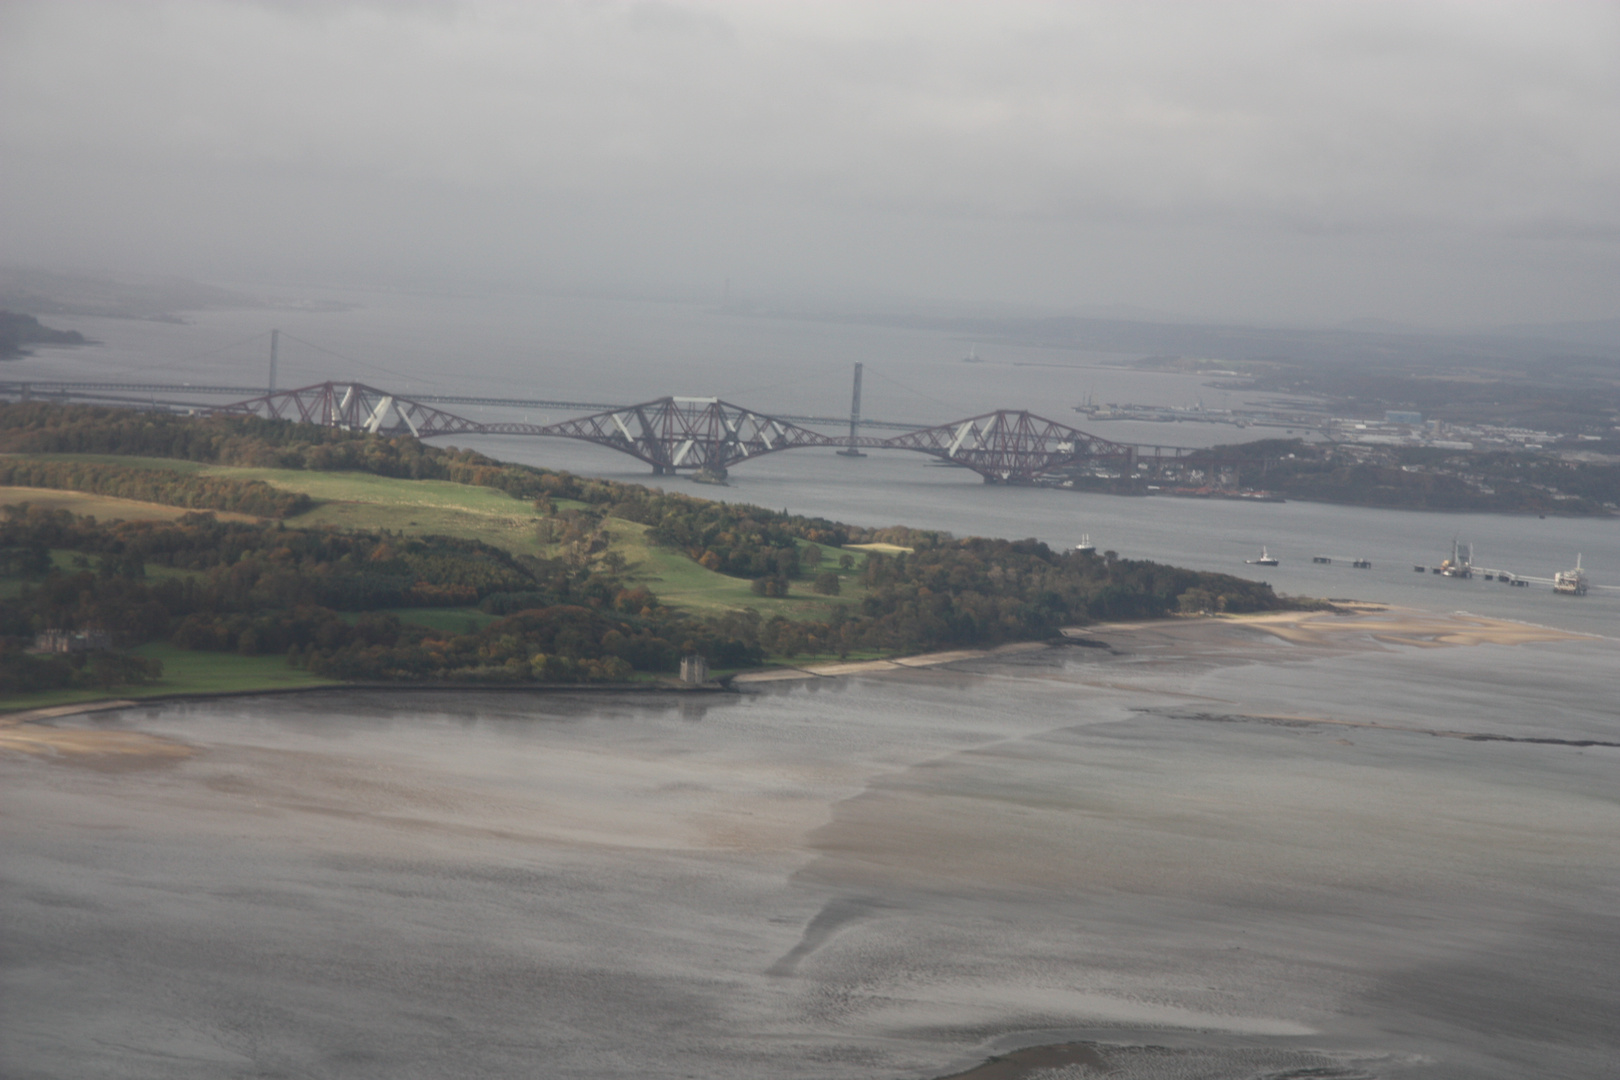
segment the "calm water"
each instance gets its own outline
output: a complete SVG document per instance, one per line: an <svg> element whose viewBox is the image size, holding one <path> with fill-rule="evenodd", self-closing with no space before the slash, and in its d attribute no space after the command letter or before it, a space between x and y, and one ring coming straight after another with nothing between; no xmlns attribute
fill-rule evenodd
<svg viewBox="0 0 1620 1080"><path fill-rule="evenodd" d="M973 475L900 454L855 461L808 452L751 462L720 495L852 520L1071 542L1082 532L1122 554L1242 573L1262 542L1285 561L1263 575L1285 591L1386 600L1433 612L1472 611L1601 635L1539 644L1427 647L1347 633L1290 642L1239 626L1198 624L1103 634L1114 645L721 696L334 694L153 707L59 723L92 732L144 732L194 748L188 760L0 758L0 1075L24 1077L933 1077L1017 1046L1091 1038L1113 1045L1114 1075L1128 1077L1614 1077L1620 1050L1620 748L1614 600L1416 576L1461 536L1484 564L1548 575L1581 551L1598 582L1620 565L1615 523L1118 498L982 486ZM764 409L839 410L851 359L869 363L869 413L937 421L999 405L1027 405L1057 418L1096 381L1098 397L1190 401L1197 384L1109 369L1107 357L1058 356L1066 368L959 363L969 343L915 333L735 320L667 305L371 299L362 312L274 318L289 333L442 389L617 400L629 384L657 393L715 391ZM228 344L269 324L263 313L216 313L188 327L67 319L108 346L25 361L32 371L127 371ZM639 481L628 460L575 443L490 443L501 456ZM259 361L224 350L149 375L222 379Z"/></svg>
<svg viewBox="0 0 1620 1080"><path fill-rule="evenodd" d="M197 749L183 764L138 769L0 758L4 835L0 1072L15 1077L931 1077L1019 1045L1088 1038L1119 1045L1132 1077L1611 1077L1620 1039L1620 806L1614 797L1620 748L1457 738L1459 734L1620 742L1605 676L1620 658L1603 639L1512 647L1392 648L1355 637L1336 645L1284 644L1229 625L1202 636L1174 631L1108 635L1119 654L1079 648L998 664L780 687L767 693L674 701L530 695L326 695L139 709L70 726L163 735Z"/></svg>
<svg viewBox="0 0 1620 1080"><path fill-rule="evenodd" d="M8 366L7 371L71 377L138 373L155 381L214 380L262 386L268 369L268 329L283 329L278 381L282 387L349 377L396 390L630 403L671 394L722 397L754 408L835 416L848 414L853 362L867 364L863 411L870 417L937 423L1002 407L1044 409L1060 420L1090 392L1099 400L1158 401L1215 408L1242 403L1245 395L1207 389L1197 377L1133 372L1116 366L1135 356L991 345L931 332L723 315L702 306L540 297L449 298L428 296L351 295L360 308L342 313L223 311L188 314L190 325L59 317L54 323L80 330L103 343L100 347L52 352ZM1149 441L1184 442L1229 437L1237 428L1185 424L1116 424L1108 429ZM975 346L985 362L966 365L961 358Z"/></svg>

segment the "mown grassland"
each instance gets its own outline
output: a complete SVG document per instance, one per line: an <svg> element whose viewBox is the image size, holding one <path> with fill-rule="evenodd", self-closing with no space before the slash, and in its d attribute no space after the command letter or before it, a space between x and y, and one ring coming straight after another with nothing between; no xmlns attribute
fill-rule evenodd
<svg viewBox="0 0 1620 1080"><path fill-rule="evenodd" d="M359 529L387 529L408 534L437 534L478 539L519 554L556 558L561 546L539 541L537 526L541 519L531 504L494 489L434 480L405 480L358 473L315 473L292 470L210 467L208 472L262 480L282 490L305 493L319 502L315 509L287 521L293 527L332 526ZM754 596L748 581L708 570L680 552L654 547L645 541L647 526L611 516L602 523L612 539L607 551L620 553L631 580L646 586L668 604L703 614L752 607L766 617L779 614L789 618L826 618L836 604L859 602L859 573L845 573L839 598L811 594L808 581L796 582L794 594L782 599ZM558 512L581 505L556 499ZM836 552L830 550L827 568L836 569ZM864 554L857 556L857 571L864 562Z"/></svg>
<svg viewBox="0 0 1620 1080"><path fill-rule="evenodd" d="M440 480L408 480L363 473L216 466L166 459L84 454L26 455L43 460L112 463L259 480L286 491L306 494L316 501L316 508L287 520L288 527L384 530L411 535L433 534L480 540L518 554L547 558L559 556L562 546L541 542L537 527L542 519L532 504L493 489ZM623 560L629 580L647 587L667 604L703 615L752 608L767 618L777 615L792 619L827 619L839 605L858 604L865 594L861 579L866 553L854 550L855 567L838 570L839 549L827 548L820 570L840 574L840 596L830 597L812 593L809 578L794 582L792 594L782 599L753 595L749 581L710 571L682 553L647 544L645 525L610 516L602 524L612 541L603 556L615 551ZM171 519L188 512L184 509L48 489L0 488L0 502L31 502L107 519ZM447 630L464 630L469 614L484 622L488 616L459 609L401 609L396 612L401 618ZM559 498L554 507L560 513L583 505ZM154 577L165 572L160 567L148 567ZM890 545L863 545L884 550Z"/></svg>
<svg viewBox="0 0 1620 1080"><path fill-rule="evenodd" d="M289 528L331 528L477 539L520 555L554 558L564 555L563 545L541 541L541 515L530 502L493 489L440 480L393 479L366 473L334 473L264 468L220 467L178 460L99 455L32 455L44 460L102 463L261 480L280 490L310 495L316 507L285 521ZM647 541L648 526L610 516L600 523L610 543L591 558L600 561L617 557L629 582L646 586L666 604L703 616L744 609L795 620L828 620L840 605L858 605L865 594L861 579L867 551L849 551L855 565L839 569L840 550L826 546L820 567L806 567L808 577L794 582L788 598L755 596L748 581L706 569L682 552L654 546ZM162 642L134 649L136 654L162 660L165 674L155 683L112 691L84 688L10 695L0 706L6 712L122 697L145 699L175 695L248 692L338 684L288 664L284 657L189 651ZM182 508L99 495L42 488L0 487L0 504L27 503L107 520L172 520L192 511ZM473 607L391 609L400 620L454 633L472 632L497 618ZM810 587L814 574L830 571L839 575L841 588L837 598L815 594ZM52 551L52 563L65 573L92 567L95 562L73 552ZM197 576L201 573L148 564L147 577ZM0 577L0 598L15 595L25 581ZM557 498L553 513L582 509L584 504ZM830 655L786 659L801 663L836 659ZM256 520L240 514L218 513L222 520Z"/></svg>
<svg viewBox="0 0 1620 1080"><path fill-rule="evenodd" d="M8 696L3 703L4 711L33 709L106 699L110 697L140 699L191 694L234 693L341 684L338 680L320 677L290 666L279 656L240 656L232 653L187 651L165 643L149 643L131 651L138 655L161 660L164 666L164 677L148 685L122 687L112 691L93 688L64 689Z"/></svg>
<svg viewBox="0 0 1620 1080"><path fill-rule="evenodd" d="M8 454L4 457L44 462L71 462L166 470L172 472L190 474L200 473L211 468L207 464L177 459L148 457L129 455L77 453L29 453L25 454Z"/></svg>
<svg viewBox="0 0 1620 1080"><path fill-rule="evenodd" d="M65 509L75 514L93 516L101 520L173 520L193 511L186 508L102 495L52 489L0 485L0 505L23 503L49 509ZM258 520L248 515L209 510L222 520L243 521Z"/></svg>
<svg viewBox="0 0 1620 1080"><path fill-rule="evenodd" d="M793 582L793 593L784 598L770 598L753 595L749 581L708 570L681 552L655 547L646 542L647 526L617 518L608 518L604 524L614 538L609 548L623 555L631 577L660 597L665 603L701 614L753 608L767 618L776 614L795 619L827 619L838 605L856 603L864 594L859 575L865 556L857 558L857 568L841 573L841 594L835 598L811 593L809 580ZM829 548L822 568L836 571L838 549Z"/></svg>

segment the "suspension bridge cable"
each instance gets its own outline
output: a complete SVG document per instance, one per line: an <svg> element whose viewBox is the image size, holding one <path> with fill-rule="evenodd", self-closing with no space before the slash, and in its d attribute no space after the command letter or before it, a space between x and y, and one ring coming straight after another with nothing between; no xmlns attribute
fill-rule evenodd
<svg viewBox="0 0 1620 1080"><path fill-rule="evenodd" d="M160 363L131 368L116 366L115 362L98 361L93 357L75 357L92 363L101 363L120 374L131 375L149 371L161 370L218 354L270 336L268 331L263 331L256 334L222 345Z"/></svg>
<svg viewBox="0 0 1620 1080"><path fill-rule="evenodd" d="M403 379L410 380L414 379L432 386L442 386L439 381L429 377L410 375L320 346L290 334L283 332L282 337L329 356Z"/></svg>
<svg viewBox="0 0 1620 1080"><path fill-rule="evenodd" d="M419 374L411 375L313 343L283 331L281 335L284 340L291 341L325 355L393 376L405 380L407 389L414 383L428 389L436 388L443 389L445 385L443 380L432 376ZM462 381L470 381L488 383L492 381L505 383L501 380L469 375L460 377Z"/></svg>
<svg viewBox="0 0 1620 1080"><path fill-rule="evenodd" d="M869 370L868 374L874 375L884 382L890 383L907 392L951 410L957 410L960 406L915 389L875 370Z"/></svg>
<svg viewBox="0 0 1620 1080"><path fill-rule="evenodd" d="M824 377L820 372L792 380L765 385L727 391L736 397L741 397L754 393L761 393L794 386L813 381L819 382L824 381Z"/></svg>

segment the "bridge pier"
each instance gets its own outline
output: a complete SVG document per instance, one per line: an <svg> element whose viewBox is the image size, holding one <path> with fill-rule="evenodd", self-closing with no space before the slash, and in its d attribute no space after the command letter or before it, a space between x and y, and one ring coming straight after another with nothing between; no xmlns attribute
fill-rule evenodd
<svg viewBox="0 0 1620 1080"><path fill-rule="evenodd" d="M863 366L862 362L855 362L854 367L854 379L848 444L846 448L836 452L841 456L853 458L862 458L867 456L857 448L858 429L860 422L861 394Z"/></svg>

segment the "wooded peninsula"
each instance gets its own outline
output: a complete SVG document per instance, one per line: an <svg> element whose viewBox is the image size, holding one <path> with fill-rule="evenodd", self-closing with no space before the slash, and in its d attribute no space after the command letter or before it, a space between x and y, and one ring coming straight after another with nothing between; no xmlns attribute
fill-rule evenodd
<svg viewBox="0 0 1620 1080"><path fill-rule="evenodd" d="M206 417L35 402L0 406L0 692L12 709L106 693L148 694L342 681L491 684L614 684L668 678L685 654L700 654L714 671L1051 639L1065 626L1202 611L1242 613L1294 606L1260 582L1087 552L1054 551L1040 541L963 538L900 526L875 529L514 464L414 440L247 417ZM42 653L37 645L49 630L99 646Z"/></svg>

